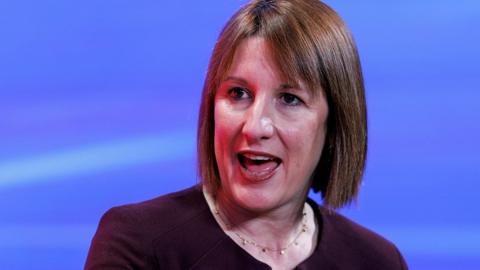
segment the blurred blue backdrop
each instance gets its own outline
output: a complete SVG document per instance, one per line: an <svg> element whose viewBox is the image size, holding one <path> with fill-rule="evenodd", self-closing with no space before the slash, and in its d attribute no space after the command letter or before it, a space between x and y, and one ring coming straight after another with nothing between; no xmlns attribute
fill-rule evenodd
<svg viewBox="0 0 480 270"><path fill-rule="evenodd" d="M193 185L197 182L195 163L195 136L199 99L208 60L217 35L228 18L244 1L236 0L172 1L118 0L51 1L0 1L0 269L81 269L100 216L111 206L140 201ZM480 168L480 88L480 3L474 0L418 1L352 1L328 0L329 4L339 12L351 28L359 47L366 81L369 112L370 143L367 169L358 204L342 211L351 218L379 232L398 245L412 269L480 269L480 214L478 201Z"/></svg>

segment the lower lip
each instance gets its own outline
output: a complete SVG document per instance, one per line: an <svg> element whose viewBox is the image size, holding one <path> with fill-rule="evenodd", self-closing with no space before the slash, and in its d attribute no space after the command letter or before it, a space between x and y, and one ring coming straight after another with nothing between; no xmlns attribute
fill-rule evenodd
<svg viewBox="0 0 480 270"><path fill-rule="evenodd" d="M252 182L262 182L267 180L271 178L282 164L280 164L272 170L270 170L262 172L252 172L248 170L240 164L240 163L237 159L237 164L240 169L240 171L244 178Z"/></svg>

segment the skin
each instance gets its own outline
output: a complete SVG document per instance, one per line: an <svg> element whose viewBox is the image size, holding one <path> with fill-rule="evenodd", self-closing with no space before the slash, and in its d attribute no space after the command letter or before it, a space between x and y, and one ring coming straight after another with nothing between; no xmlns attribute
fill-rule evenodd
<svg viewBox="0 0 480 270"><path fill-rule="evenodd" d="M314 94L300 82L286 82L271 54L267 43L262 37L253 37L242 41L236 51L232 65L216 93L214 109L215 129L215 153L221 180L221 186L216 199L221 211L230 224L235 224L233 229L259 243L266 243L271 247L284 247L297 232L305 202L311 183L311 176L320 158L326 135L326 122L328 114L328 106L323 94ZM259 173L252 173L243 166L238 157L238 153L254 156L271 157L281 161L278 166L273 162ZM314 247L314 242L303 246L308 250L293 252L288 262L294 266L308 256ZM280 266L283 262L281 258L258 258L272 265ZM312 214L310 224L315 227ZM314 231L308 235L313 238ZM321 89L312 89L321 93ZM257 251L250 250L251 255Z"/></svg>

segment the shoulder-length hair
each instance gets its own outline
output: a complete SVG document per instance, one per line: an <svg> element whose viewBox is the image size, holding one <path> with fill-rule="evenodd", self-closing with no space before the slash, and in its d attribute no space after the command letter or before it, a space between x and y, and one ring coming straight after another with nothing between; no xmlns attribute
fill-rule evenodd
<svg viewBox="0 0 480 270"><path fill-rule="evenodd" d="M312 92L325 95L329 110L326 139L320 160L312 175L312 189L316 192L321 191L324 205L333 208L339 208L351 202L356 198L365 166L367 143L367 123L364 84L357 49L351 34L342 20L329 6L317 0L254 0L243 7L232 16L223 29L214 48L210 61L202 95L198 126L197 143L199 175L204 185L214 194L221 185L214 149L214 97L220 83L225 77L232 63L235 52L241 42L250 37L262 37L267 41L280 70L288 80L295 82L302 80Z"/></svg>

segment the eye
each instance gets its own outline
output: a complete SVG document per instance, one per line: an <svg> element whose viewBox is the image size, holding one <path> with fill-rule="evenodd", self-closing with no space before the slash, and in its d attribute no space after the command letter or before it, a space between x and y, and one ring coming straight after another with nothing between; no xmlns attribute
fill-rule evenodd
<svg viewBox="0 0 480 270"><path fill-rule="evenodd" d="M280 97L281 102L285 104L285 105L292 106L297 106L304 102L303 101L295 95L288 93L283 93Z"/></svg>
<svg viewBox="0 0 480 270"><path fill-rule="evenodd" d="M239 87L234 87L228 90L229 97L230 96L233 100L241 100L249 98L250 96L247 90L243 88Z"/></svg>

